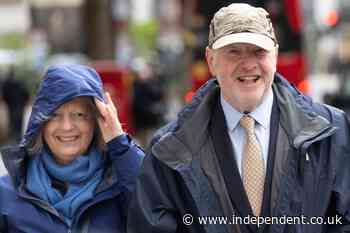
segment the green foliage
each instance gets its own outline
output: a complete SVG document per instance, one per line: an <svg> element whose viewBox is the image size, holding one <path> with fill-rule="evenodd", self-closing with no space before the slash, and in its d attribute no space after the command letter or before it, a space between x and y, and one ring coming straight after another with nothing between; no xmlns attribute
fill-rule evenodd
<svg viewBox="0 0 350 233"><path fill-rule="evenodd" d="M155 50L156 46L156 42L158 31L158 25L156 21L149 21L149 22L133 24L130 26L130 30L131 36L135 44L135 46L139 55L144 56L149 56L151 52Z"/></svg>
<svg viewBox="0 0 350 233"><path fill-rule="evenodd" d="M13 32L15 33L10 33L2 35L0 35L0 48L9 49L17 49L24 48L26 45L26 37L24 33L17 33Z"/></svg>

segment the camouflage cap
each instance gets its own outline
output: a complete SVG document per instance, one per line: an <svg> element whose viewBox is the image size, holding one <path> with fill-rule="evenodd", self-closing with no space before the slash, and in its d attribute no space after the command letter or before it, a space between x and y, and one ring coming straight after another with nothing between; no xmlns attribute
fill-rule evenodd
<svg viewBox="0 0 350 233"><path fill-rule="evenodd" d="M253 44L267 50L270 50L278 45L272 24L268 12L262 8L258 8L244 3L234 3L222 8L214 15L210 25L209 40L209 47L213 49L217 49L233 43L248 43Z"/></svg>

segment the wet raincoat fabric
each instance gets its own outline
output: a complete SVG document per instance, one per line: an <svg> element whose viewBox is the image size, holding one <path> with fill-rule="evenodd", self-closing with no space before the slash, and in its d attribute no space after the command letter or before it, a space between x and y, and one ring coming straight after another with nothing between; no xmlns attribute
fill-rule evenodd
<svg viewBox="0 0 350 233"><path fill-rule="evenodd" d="M94 233L125 232L126 216L130 195L133 191L136 177L143 157L143 152L132 140L128 135L121 135L108 142L104 162L104 171L101 181L95 190L93 198L82 204L79 208L71 226L66 225L63 217L52 205L31 193L26 187L27 166L30 159L27 149L39 134L43 124L60 105L77 97L84 96L95 97L102 101L104 100L102 83L97 73L89 67L77 65L64 65L50 67L44 77L33 105L32 111L26 132L20 145L1 149L1 155L8 172L6 176L0 178L0 233L15 233L19 232L34 233L49 233L75 232Z"/></svg>

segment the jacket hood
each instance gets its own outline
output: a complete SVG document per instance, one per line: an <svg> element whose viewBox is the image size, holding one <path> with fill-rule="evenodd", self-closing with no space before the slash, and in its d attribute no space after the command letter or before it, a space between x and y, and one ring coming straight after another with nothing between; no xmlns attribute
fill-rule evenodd
<svg viewBox="0 0 350 233"><path fill-rule="evenodd" d="M99 76L95 70L89 67L81 65L59 65L49 67L42 80L32 107L32 110L25 134L20 145L25 147L29 145L37 136L44 122L46 122L58 107L66 102L71 100L74 98L82 96L88 96L95 97L104 102L103 87L102 82Z"/></svg>

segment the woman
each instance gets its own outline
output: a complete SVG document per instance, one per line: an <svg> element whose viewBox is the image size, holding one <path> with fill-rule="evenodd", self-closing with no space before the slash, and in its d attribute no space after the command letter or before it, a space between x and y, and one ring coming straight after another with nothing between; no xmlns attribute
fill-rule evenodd
<svg viewBox="0 0 350 233"><path fill-rule="evenodd" d="M77 65L57 66L49 68L43 79L33 106L27 130L20 145L2 150L3 161L8 171L8 176L0 178L0 233L24 232L28 233L35 232L55 233L70 232L102 233L115 232L125 232L126 224L126 211L141 161L144 153L123 131L116 110L108 93L104 99L102 83L97 73L89 67Z"/></svg>

